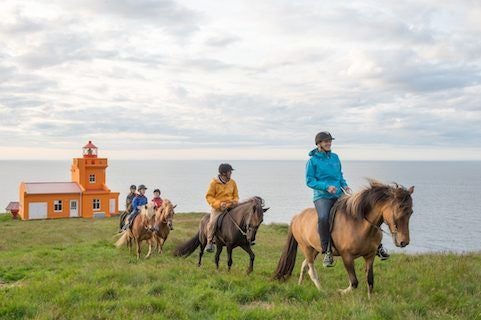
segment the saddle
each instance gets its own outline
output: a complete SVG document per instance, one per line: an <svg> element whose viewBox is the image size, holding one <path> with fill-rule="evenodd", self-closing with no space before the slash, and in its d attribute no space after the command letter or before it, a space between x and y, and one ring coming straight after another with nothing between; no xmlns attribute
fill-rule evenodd
<svg viewBox="0 0 481 320"><path fill-rule="evenodd" d="M215 231L220 230L224 219L229 211L230 211L230 209L226 209L223 213L218 216L216 222L215 227Z"/></svg>

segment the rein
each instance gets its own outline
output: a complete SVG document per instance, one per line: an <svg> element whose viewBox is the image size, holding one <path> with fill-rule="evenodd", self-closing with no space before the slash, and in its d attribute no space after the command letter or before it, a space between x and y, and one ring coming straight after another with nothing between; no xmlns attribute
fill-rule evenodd
<svg viewBox="0 0 481 320"><path fill-rule="evenodd" d="M385 231L379 226L378 226L370 221L366 218L364 216L365 221L366 221L373 227L374 227L383 233L384 233L388 235L390 234Z"/></svg>
<svg viewBox="0 0 481 320"><path fill-rule="evenodd" d="M242 230L241 228L236 222L233 218L230 213L230 211L226 211L226 214L230 217L231 221L232 221L239 231L243 236L247 236L247 233Z"/></svg>

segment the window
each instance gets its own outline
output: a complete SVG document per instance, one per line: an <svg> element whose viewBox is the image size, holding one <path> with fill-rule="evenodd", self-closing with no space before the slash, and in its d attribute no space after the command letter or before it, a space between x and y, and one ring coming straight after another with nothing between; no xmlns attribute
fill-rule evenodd
<svg viewBox="0 0 481 320"><path fill-rule="evenodd" d="M62 210L62 200L54 200L54 211L57 212L61 212Z"/></svg>
<svg viewBox="0 0 481 320"><path fill-rule="evenodd" d="M89 174L89 183L95 183L96 181L95 174L91 174L90 176Z"/></svg>
<svg viewBox="0 0 481 320"><path fill-rule="evenodd" d="M93 199L93 210L100 210L100 199Z"/></svg>

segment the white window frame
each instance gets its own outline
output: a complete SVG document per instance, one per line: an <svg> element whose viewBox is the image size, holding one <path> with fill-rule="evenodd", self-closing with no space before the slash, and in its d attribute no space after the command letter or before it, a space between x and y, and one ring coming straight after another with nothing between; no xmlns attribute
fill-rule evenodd
<svg viewBox="0 0 481 320"><path fill-rule="evenodd" d="M92 207L94 211L99 211L101 207L101 200L99 199L93 199L92 202Z"/></svg>
<svg viewBox="0 0 481 320"><path fill-rule="evenodd" d="M90 174L89 177L89 183L94 184L92 183L96 183L96 178L95 174Z"/></svg>
<svg viewBox="0 0 481 320"><path fill-rule="evenodd" d="M63 211L63 207L62 200L54 200L53 204L54 208L54 212L61 212Z"/></svg>

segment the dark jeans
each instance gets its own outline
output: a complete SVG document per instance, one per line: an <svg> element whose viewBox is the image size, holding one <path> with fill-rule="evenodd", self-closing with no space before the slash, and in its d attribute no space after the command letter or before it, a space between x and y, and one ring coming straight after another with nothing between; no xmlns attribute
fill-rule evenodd
<svg viewBox="0 0 481 320"><path fill-rule="evenodd" d="M329 219L330 211L332 207L337 200L337 198L331 199L321 198L314 201L314 203L318 216L318 231L320 235L322 254L327 250L328 243L330 238L330 223Z"/></svg>

